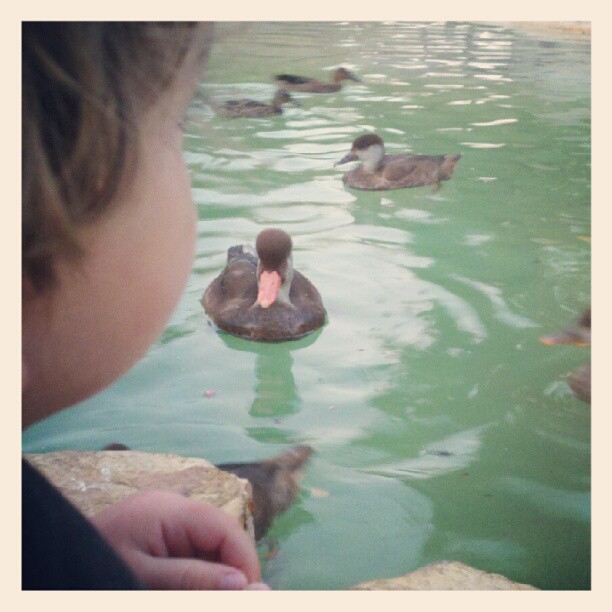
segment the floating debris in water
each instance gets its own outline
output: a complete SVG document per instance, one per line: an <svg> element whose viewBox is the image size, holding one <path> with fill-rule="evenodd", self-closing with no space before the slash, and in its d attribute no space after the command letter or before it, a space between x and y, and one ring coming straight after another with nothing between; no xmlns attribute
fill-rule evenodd
<svg viewBox="0 0 612 612"><path fill-rule="evenodd" d="M208 390L204 392L203 397L207 398L211 398L215 397L216 393L216 391L212 390Z"/></svg>

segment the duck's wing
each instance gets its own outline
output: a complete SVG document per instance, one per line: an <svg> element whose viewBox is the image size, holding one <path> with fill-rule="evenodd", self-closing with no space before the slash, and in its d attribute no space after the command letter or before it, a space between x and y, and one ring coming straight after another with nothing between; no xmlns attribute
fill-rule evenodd
<svg viewBox="0 0 612 612"><path fill-rule="evenodd" d="M452 169L457 160L452 161L452 167L449 174L447 167L449 156L442 155L438 156L418 155L389 155L385 157L385 164L382 173L384 179L390 184L400 184L403 186L415 187L437 183L441 180L447 180L452 174Z"/></svg>
<svg viewBox="0 0 612 612"><path fill-rule="evenodd" d="M291 285L289 297L294 307L294 314L289 311L288 316L295 316L295 321L296 335L303 335L324 325L326 317L326 311L320 294L316 287L302 274L298 271L294 271L294 276Z"/></svg>
<svg viewBox="0 0 612 612"><path fill-rule="evenodd" d="M228 252L228 264L217 277L213 280L204 293L201 302L206 312L216 324L223 328L223 321L232 320L237 314L246 310L256 301L257 295L257 259L248 253L243 251L243 245L236 247L232 247Z"/></svg>
<svg viewBox="0 0 612 612"><path fill-rule="evenodd" d="M285 74L280 74L275 76L275 80L284 82L288 83L292 85L300 85L310 83L314 79L299 76L295 75Z"/></svg>
<svg viewBox="0 0 612 612"><path fill-rule="evenodd" d="M237 111L240 110L245 110L258 109L269 105L250 99L241 99L239 100L230 100L225 103L225 107L228 109Z"/></svg>
<svg viewBox="0 0 612 612"><path fill-rule="evenodd" d="M289 296L291 301L297 308L320 311L324 314L325 312L321 296L319 292L313 284L302 274L298 271L294 271L294 277L292 281Z"/></svg>

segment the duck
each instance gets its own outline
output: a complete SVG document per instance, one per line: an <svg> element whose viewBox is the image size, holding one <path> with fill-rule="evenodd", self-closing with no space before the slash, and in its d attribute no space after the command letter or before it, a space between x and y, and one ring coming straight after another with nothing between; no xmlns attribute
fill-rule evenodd
<svg viewBox="0 0 612 612"><path fill-rule="evenodd" d="M310 457L314 453L314 449L308 445L297 445L275 456L258 462L235 463L217 464L217 468L223 471L232 473L241 478L248 480L251 486L253 498L252 509L255 539L260 540L266 535L275 517L284 512L293 504L299 493L305 467ZM113 443L104 447L104 451L130 451L129 447L121 443Z"/></svg>
<svg viewBox="0 0 612 612"><path fill-rule="evenodd" d="M292 247L291 237L283 230L270 228L261 231L257 237L255 250L249 245L237 245L228 249L226 267L211 283L205 291L201 301L205 311L215 324L223 331L249 340L275 342L298 339L323 326L325 322L326 312L319 292L305 276L293 268Z"/></svg>
<svg viewBox="0 0 612 612"><path fill-rule="evenodd" d="M434 184L436 190L440 188L442 182L450 179L453 175L454 169L462 154L444 155L435 156L411 154L385 154L384 143L383 139L375 133L369 133L356 138L353 142L350 152L333 165L335 167L353 161L359 160L363 162L356 168L345 173L342 178L343 182L351 188L365 190L389 190L393 189L419 187Z"/></svg>
<svg viewBox="0 0 612 612"><path fill-rule="evenodd" d="M578 346L589 346L591 343L591 309L589 308L582 313L577 323L571 325L556 334L540 337L539 340L542 344L548 345L571 344ZM568 385L576 397L588 403L591 403L591 365L588 363L570 372L567 378Z"/></svg>
<svg viewBox="0 0 612 612"><path fill-rule="evenodd" d="M305 466L314 451L312 447L305 445L298 445L272 458L258 462L221 464L217 466L221 470L232 473L239 477L248 480L251 485L253 493L253 506L252 511L254 523L255 539L259 540L265 536L276 516L284 512L293 504L299 493Z"/></svg>
<svg viewBox="0 0 612 612"><path fill-rule="evenodd" d="M297 106L302 106L299 102L290 96L288 92L282 89L278 89L273 98L271 104L268 104L250 99L240 99L227 101L221 105L214 105L213 107L216 113L223 116L232 118L253 117L260 117L276 115L283 113L282 104L291 103Z"/></svg>
<svg viewBox="0 0 612 612"><path fill-rule="evenodd" d="M347 80L351 80L357 82L362 82L353 73L345 68L341 67L332 72L331 82L323 82L311 78L288 74L279 74L274 77L277 83L283 88L290 91L317 93L327 93L336 92L340 90L342 86L342 81Z"/></svg>

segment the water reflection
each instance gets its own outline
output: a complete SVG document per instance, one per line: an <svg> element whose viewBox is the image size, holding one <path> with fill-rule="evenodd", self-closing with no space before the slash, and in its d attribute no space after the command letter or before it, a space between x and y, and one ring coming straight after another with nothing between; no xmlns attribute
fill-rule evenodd
<svg viewBox="0 0 612 612"><path fill-rule="evenodd" d="M279 417L299 411L302 403L298 393L292 371L293 360L289 351L283 348L281 354L266 353L258 352L255 365L255 397L248 414L257 417Z"/></svg>
<svg viewBox="0 0 612 612"><path fill-rule="evenodd" d="M256 380L254 390L255 396L249 410L250 416L272 418L278 424L282 424L281 417L299 412L301 408L302 403L293 374L293 361L292 352L309 347L314 344L322 332L324 327L299 340L274 343L253 342L236 338L228 334L220 333L220 337L226 345L234 350L250 352L256 355L254 371Z"/></svg>

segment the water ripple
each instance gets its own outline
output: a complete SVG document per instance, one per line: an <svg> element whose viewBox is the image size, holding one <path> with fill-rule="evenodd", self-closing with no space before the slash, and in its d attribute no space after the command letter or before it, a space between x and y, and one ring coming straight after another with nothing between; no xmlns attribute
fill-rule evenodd
<svg viewBox="0 0 612 612"><path fill-rule="evenodd" d="M471 465L477 458L478 452L482 446L482 437L491 424L487 424L457 433L437 441L425 445L416 457L389 464L364 469L364 471L390 477L397 477L419 479L427 479L437 477L455 471L464 469Z"/></svg>
<svg viewBox="0 0 612 612"><path fill-rule="evenodd" d="M496 309L494 317L510 326L518 329L540 327L535 323L528 318L511 312L505 301L501 296L502 290L493 286L455 274L450 274L452 278L472 288L486 296Z"/></svg>

